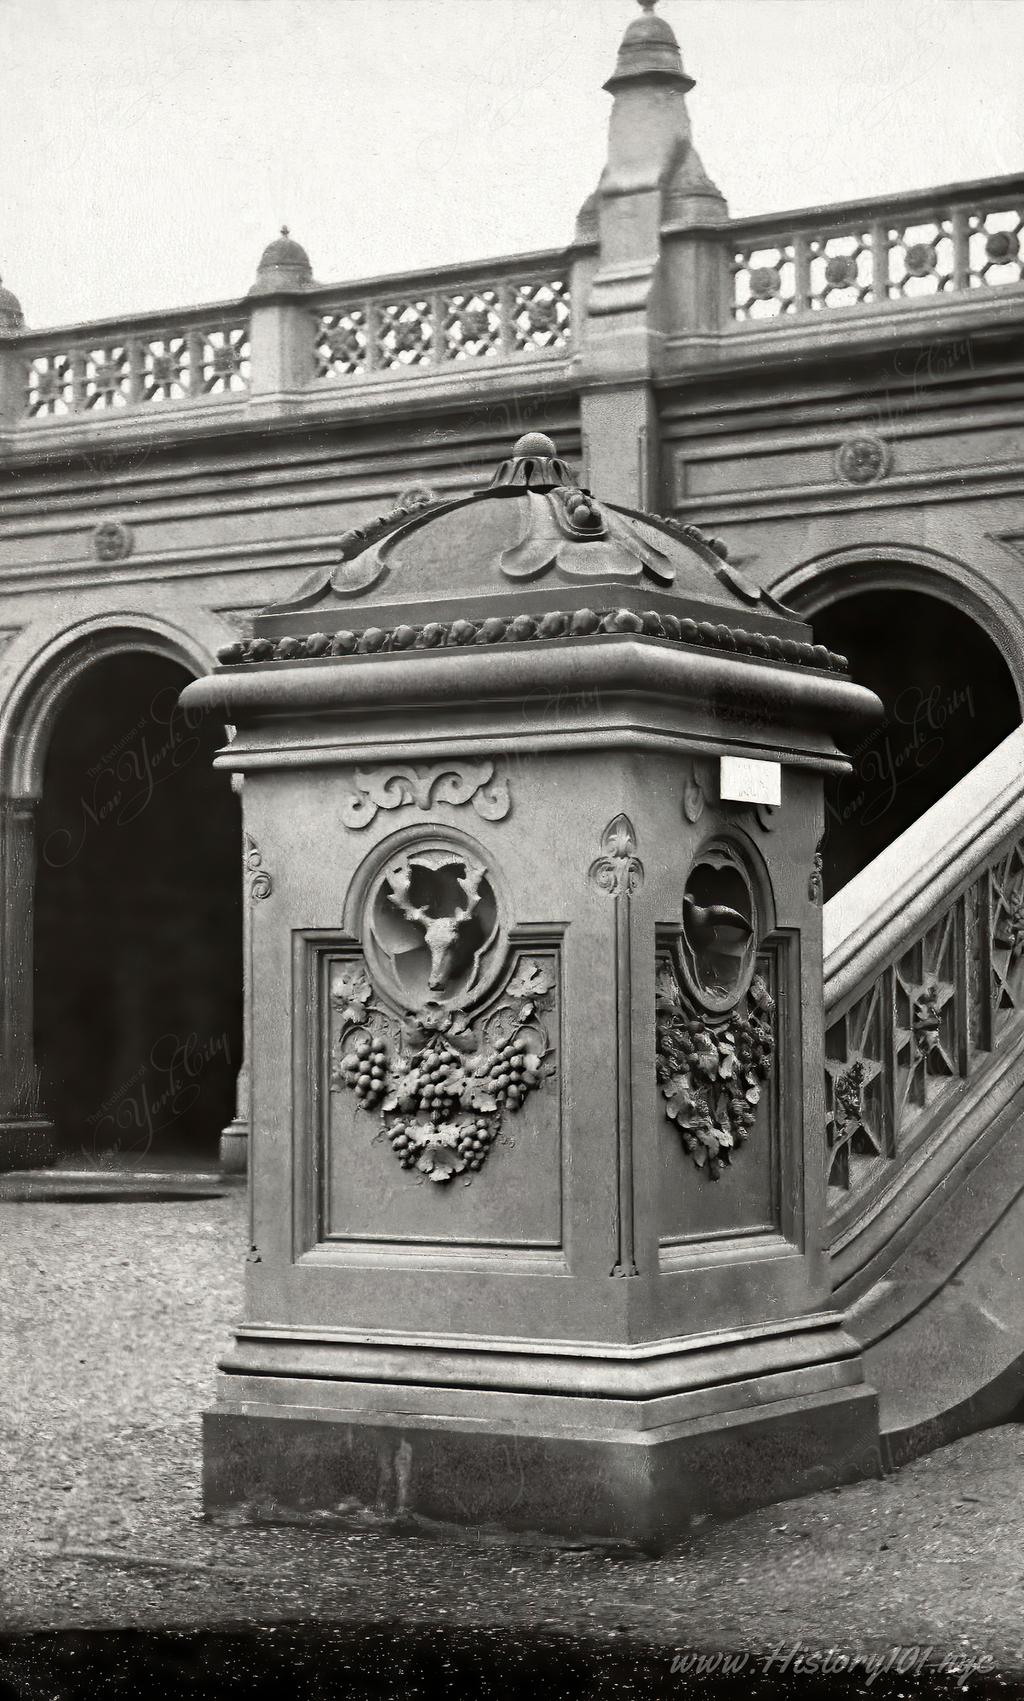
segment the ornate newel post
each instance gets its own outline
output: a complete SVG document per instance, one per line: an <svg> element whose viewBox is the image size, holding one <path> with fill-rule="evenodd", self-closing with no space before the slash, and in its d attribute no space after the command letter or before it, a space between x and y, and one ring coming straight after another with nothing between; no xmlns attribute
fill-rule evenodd
<svg viewBox="0 0 1024 1701"><path fill-rule="evenodd" d="M581 390L581 422L590 482L610 499L639 506L656 506L660 480L658 415L653 384L658 374L678 361L680 351L721 325L728 287L728 253L720 231L729 214L724 197L707 175L694 145L685 97L695 82L684 70L678 43L668 22L653 11L654 0L640 0L644 10L626 29L613 74L604 86L612 96L607 159L597 188L584 204L577 223L577 237L598 240L598 261L587 288L576 373Z"/></svg>
<svg viewBox="0 0 1024 1701"><path fill-rule="evenodd" d="M702 1513L782 1497L877 1471L877 1403L831 1301L822 1240L824 1131L820 892L814 877L825 773L844 766L836 743L879 707L795 616L745 581L696 531L589 496L543 435L529 434L475 497L395 511L345 537L335 573L256 619L253 639L228 646L216 674L189 687L186 701L222 712L237 734L218 761L244 774L245 825L266 882L251 925L252 1229L245 1306L205 1427L205 1505L247 1515L394 1518L431 1528L472 1523L660 1545Z"/></svg>
<svg viewBox="0 0 1024 1701"><path fill-rule="evenodd" d="M280 235L267 246L260 259L255 282L247 294L250 302L251 393L266 401L278 396L286 397L309 384L315 369L314 349L316 322L303 298L314 286L309 258L302 246L292 239L287 226L282 226Z"/></svg>

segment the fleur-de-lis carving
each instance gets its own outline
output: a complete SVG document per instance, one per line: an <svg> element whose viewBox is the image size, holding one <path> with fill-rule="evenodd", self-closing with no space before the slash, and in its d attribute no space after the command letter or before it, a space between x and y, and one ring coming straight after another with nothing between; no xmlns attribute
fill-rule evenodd
<svg viewBox="0 0 1024 1701"><path fill-rule="evenodd" d="M597 889L612 897L630 896L640 890L644 877L644 867L636 853L635 831L628 817L621 813L611 821L602 835L601 846L603 854L592 863L589 872L590 883Z"/></svg>

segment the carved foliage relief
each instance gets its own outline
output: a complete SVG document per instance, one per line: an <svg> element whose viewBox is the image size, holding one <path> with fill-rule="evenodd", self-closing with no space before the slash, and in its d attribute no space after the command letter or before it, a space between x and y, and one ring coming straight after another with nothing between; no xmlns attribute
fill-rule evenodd
<svg viewBox="0 0 1024 1701"><path fill-rule="evenodd" d="M746 994L726 1016L715 1017L696 1008L685 992L670 956L659 958L656 983L657 1077L668 1117L673 1121L694 1164L716 1180L748 1136L756 1120L757 1108L771 1072L775 1049L774 1022L775 1004L763 975L754 974Z"/></svg>
<svg viewBox="0 0 1024 1701"><path fill-rule="evenodd" d="M558 959L553 949L510 954L495 887L486 865L465 847L447 843L440 836L391 857L367 889L362 930L364 951L333 961L330 984L332 1092L349 1092L376 1123L375 1138L387 1140L399 1164L421 1179L445 1185L461 1175L468 1184L496 1143L514 1144L508 1122L554 1073L552 1034Z"/></svg>
<svg viewBox="0 0 1024 1701"><path fill-rule="evenodd" d="M685 1149L697 1167L716 1180L755 1124L758 1106L771 1073L775 1053L774 1006L764 967L757 959L757 915L754 894L743 863L725 842L707 846L694 863L682 899L682 929L676 953L658 957L656 976L656 1073L668 1118L675 1123Z"/></svg>

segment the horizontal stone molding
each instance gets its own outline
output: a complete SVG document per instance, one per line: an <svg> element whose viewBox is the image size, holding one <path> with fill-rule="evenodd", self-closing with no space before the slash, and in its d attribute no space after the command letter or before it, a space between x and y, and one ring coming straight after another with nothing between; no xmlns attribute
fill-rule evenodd
<svg viewBox="0 0 1024 1701"><path fill-rule="evenodd" d="M413 706L438 712L455 703L491 703L521 717L523 704L552 705L566 746L573 742L568 716L574 699L589 702L582 728L595 724L595 702L611 710L616 695L632 707L646 701L705 708L710 701L730 702L735 718L729 729L746 744L758 742L757 731L785 723L790 732L805 730L810 741L803 755L828 768L846 765L826 731L859 731L881 713L875 694L838 675L633 634L615 633L592 637L525 644L414 651L275 665L228 667L189 686L183 700L189 707L220 710L230 722L236 717L302 715L325 710L367 716L387 702L390 709ZM787 735L787 748L797 750L800 740ZM237 738L229 761L244 748Z"/></svg>
<svg viewBox="0 0 1024 1701"><path fill-rule="evenodd" d="M749 1332L747 1338L648 1342L626 1349L571 1343L477 1341L452 1337L436 1348L426 1342L387 1341L376 1329L372 1341L343 1338L328 1331L279 1329L256 1324L237 1327L234 1346L220 1362L221 1369L235 1375L323 1377L331 1380L507 1390L526 1393L634 1400L656 1399L737 1379L851 1360L854 1381L862 1381L858 1344L844 1332L835 1313L822 1313Z"/></svg>
<svg viewBox="0 0 1024 1701"><path fill-rule="evenodd" d="M272 638L259 636L222 646L217 656L225 668L250 663L288 662L441 648L464 649L471 645L544 642L560 639L572 641L593 636L636 633L670 642L712 648L845 675L848 660L822 646L707 621L697 621L654 610L640 613L628 608L591 610L587 608L530 615L497 616L413 625Z"/></svg>

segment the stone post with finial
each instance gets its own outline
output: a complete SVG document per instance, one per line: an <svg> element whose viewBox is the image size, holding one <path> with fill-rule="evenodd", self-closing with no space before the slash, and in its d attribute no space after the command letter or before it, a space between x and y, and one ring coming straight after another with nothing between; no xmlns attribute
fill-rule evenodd
<svg viewBox="0 0 1024 1701"><path fill-rule="evenodd" d="M315 321L302 297L314 286L310 262L304 248L292 239L287 225L282 225L280 235L268 245L260 259L256 281L250 290L251 393L262 398L289 394L307 386L314 373Z"/></svg>
<svg viewBox="0 0 1024 1701"><path fill-rule="evenodd" d="M726 251L715 231L729 216L724 198L708 177L694 148L685 97L695 82L684 70L678 44L670 24L653 10L657 0L640 0L642 10L625 31L614 72L604 86L613 97L606 164L597 188L580 211L577 235L598 237L599 260L588 291L581 341L582 421L589 481L611 492L615 500L658 508L659 448L653 384L674 339L712 329L720 321Z"/></svg>
<svg viewBox="0 0 1024 1701"><path fill-rule="evenodd" d="M4 286L0 276L0 424L12 424L23 414L25 403L25 363L17 344L13 341L26 327L20 302L13 292Z"/></svg>

